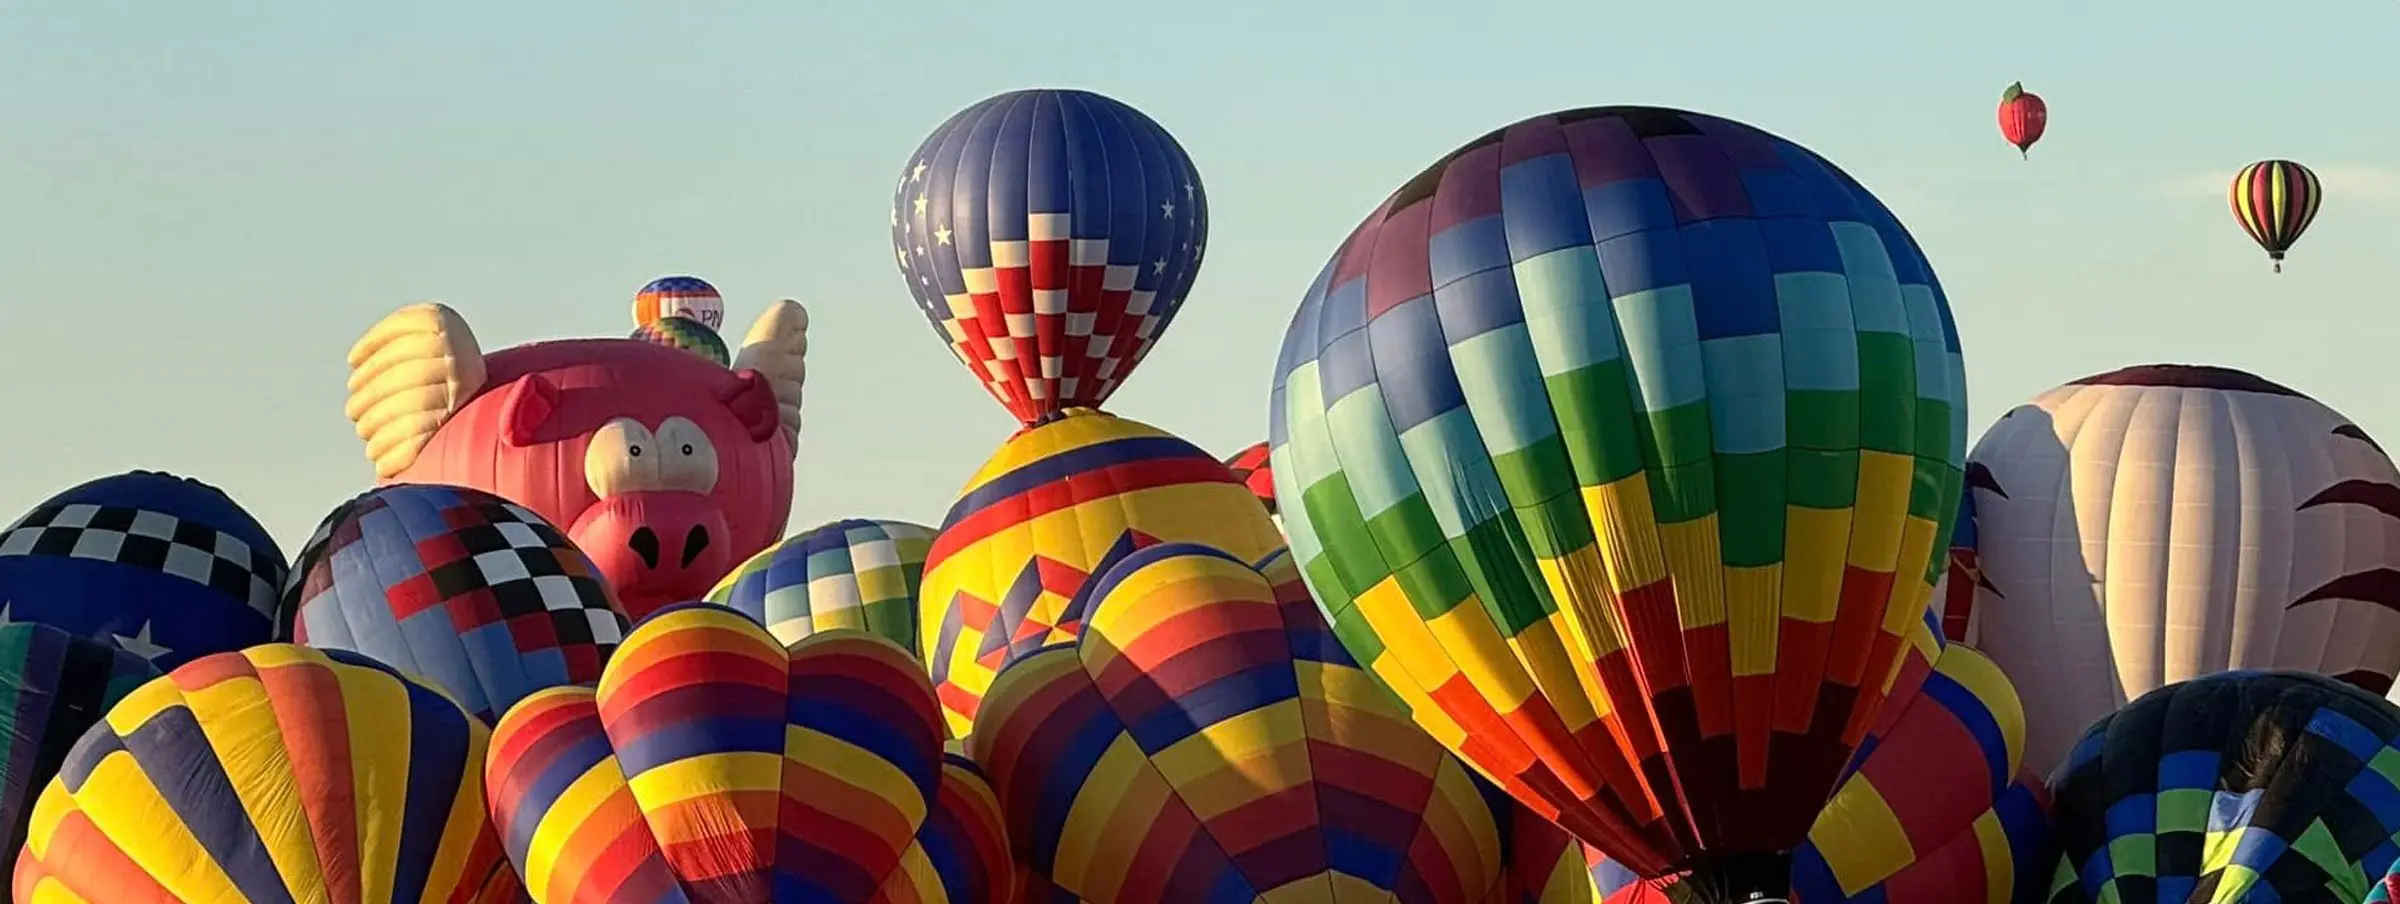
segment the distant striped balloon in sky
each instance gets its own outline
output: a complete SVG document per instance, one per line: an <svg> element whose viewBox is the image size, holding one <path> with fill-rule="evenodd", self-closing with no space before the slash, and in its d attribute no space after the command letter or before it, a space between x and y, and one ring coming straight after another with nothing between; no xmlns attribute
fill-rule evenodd
<svg viewBox="0 0 2400 904"><path fill-rule="evenodd" d="M1939 567L1960 494L1967 400L1957 333L1935 275L1909 233L1873 195L1831 163L1788 141L1725 118L1630 105L1576 110L1530 118L1467 143L1400 187L1345 240L1301 299L1278 364L1270 410L1271 463L1285 529L1315 595L1360 658L1396 657L1406 673L1463 733L1459 752L1574 832L1648 876L1708 864L1773 898L1814 812L1867 729Z"/></svg>
<svg viewBox="0 0 2400 904"><path fill-rule="evenodd" d="M788 644L823 631L839 629L863 630L892 640L916 656L919 649L917 606L926 558L935 536L934 529L909 522L879 519L845 519L813 527L757 554L729 574L707 595L707 600L742 612L763 624L779 641Z"/></svg>
<svg viewBox="0 0 2400 904"><path fill-rule="evenodd" d="M59 769L72 745L125 694L161 673L148 660L103 641L80 637L45 624L0 624L0 866L12 865L24 843L32 802Z"/></svg>
<svg viewBox="0 0 2400 904"><path fill-rule="evenodd" d="M856 631L817 634L786 648L748 617L714 604L692 603L664 608L637 626L595 690L559 687L529 697L502 719L494 734L489 776L491 812L535 904L605 901L800 902L843 904L989 904L1012 877L1000 813L984 780L971 765L944 755L941 719L923 671L895 642Z"/></svg>
<svg viewBox="0 0 2400 904"><path fill-rule="evenodd" d="M2250 164L2237 173L2229 188L2229 201L2238 223L2274 262L2274 271L2280 273L2285 255L2311 224L2321 205L2323 194L2319 178L2305 166L2288 160L2267 160Z"/></svg>
<svg viewBox="0 0 2400 904"><path fill-rule="evenodd" d="M989 393L1025 424L1069 407L1096 407L1107 400L1167 329L1194 283L1207 237L1207 196L1192 160L1169 133L1142 112L1111 98L1078 89L1036 89L1010 92L982 100L942 122L909 159L894 187L890 234L901 275L931 325Z"/></svg>
<svg viewBox="0 0 2400 904"><path fill-rule="evenodd" d="M663 317L680 316L691 319L713 331L722 331L725 311L720 291L706 281L696 276L669 276L653 280L638 291L633 304L633 319L637 328L646 328Z"/></svg>
<svg viewBox="0 0 2400 904"><path fill-rule="evenodd" d="M1486 904L1504 900L1511 881L1492 808L1468 769L1408 721L1408 714L1340 647L1308 599L1279 599L1264 576L1221 552L1190 544L1165 544L1134 553L1097 578L1092 619L1075 644L1043 650L1003 669L965 746L986 769L1009 820L1012 846L1035 877L1087 904L1319 904L1394 900L1418 904Z"/></svg>
<svg viewBox="0 0 2400 904"><path fill-rule="evenodd" d="M1192 444L1149 425L1089 409L1070 409L1013 435L975 474L950 510L928 555L920 606L920 646L955 738L969 733L980 700L997 670L1043 646L1071 641L1080 631L1093 599L1085 586L1089 577L1137 549L1163 542L1199 542L1250 563L1285 545L1281 535L1251 495L1216 458Z"/></svg>
<svg viewBox="0 0 2400 904"><path fill-rule="evenodd" d="M489 732L450 699L356 653L267 644L196 659L126 694L76 745L34 809L28 844L14 871L14 900L130 904L182 901L264 904L321 901L367 904L510 904L521 892L484 810L483 770Z"/></svg>

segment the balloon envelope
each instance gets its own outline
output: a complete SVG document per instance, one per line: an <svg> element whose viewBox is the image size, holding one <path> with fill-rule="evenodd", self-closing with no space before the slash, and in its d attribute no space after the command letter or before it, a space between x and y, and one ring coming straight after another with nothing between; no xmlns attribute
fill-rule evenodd
<svg viewBox="0 0 2400 904"><path fill-rule="evenodd" d="M89 481L47 499L0 533L0 621L38 622L118 645L169 669L196 657L269 641L277 589L287 573L286 558L262 526L221 490L198 481L158 472L135 471Z"/></svg>
<svg viewBox="0 0 2400 904"><path fill-rule="evenodd" d="M286 637L308 646L360 652L427 681L488 723L528 694L546 687L596 682L626 626L595 566L553 525L525 507L484 492L449 486L406 484L382 487L356 497L329 514L304 548L284 592L279 616Z"/></svg>
<svg viewBox="0 0 2400 904"><path fill-rule="evenodd" d="M496 730L490 766L491 812L536 904L606 901L681 902L826 902L832 904L1004 904L1011 863L990 790L972 766L945 759L939 715L924 673L895 643L860 632L830 632L785 647L746 616L710 603L664 608L635 628L597 690L557 687L532 696L508 713Z"/></svg>
<svg viewBox="0 0 2400 904"><path fill-rule="evenodd" d="M2230 669L2283 668L2337 674L2381 694L2400 665L2400 475L2392 461L2353 421L2292 389L2239 370L2183 365L2148 365L2088 377L2043 393L1989 427L1968 458L1982 583L1974 604L1979 646L2013 677L2028 704L2028 766L2051 770L2085 727L2136 697L2168 684Z"/></svg>
<svg viewBox="0 0 2400 904"><path fill-rule="evenodd" d="M1526 801L1648 876L1694 865L1705 850L1770 885L1787 873L1773 858L1797 846L1873 715L1928 591L1957 505L1965 430L1963 363L1945 299L1919 248L1882 203L1837 168L1791 142L1722 118L1657 108L1609 107L1534 117L1467 144L1401 187L1343 243L1305 295L1287 333L1271 403L1272 470L1291 546L1343 639L1363 660L1389 656L1439 707L1429 728Z"/></svg>
<svg viewBox="0 0 2400 904"><path fill-rule="evenodd" d="M669 276L652 281L637 292L633 308L633 318L637 327L647 327L666 317L685 317L712 331L722 330L724 322L724 307L722 297L716 288L705 280L692 276Z"/></svg>
<svg viewBox="0 0 2400 904"><path fill-rule="evenodd" d="M1512 887L1492 809L1469 770L1409 722L1406 713L1344 652L1306 599L1279 600L1265 577L1224 553L1191 544L1166 544L1135 552L1097 578L1091 622L1074 643L1037 652L1001 671L965 745L993 779L1017 854L1040 880L1090 904L1326 904L1355 901L1490 904Z"/></svg>
<svg viewBox="0 0 2400 904"><path fill-rule="evenodd" d="M2400 759L2400 708L2350 685L2321 675L2290 671L2225 671L2151 691L2091 726L2052 778L2060 853L2049 903L2179 904L2188 901L2359 901L2394 863L2400 843L2400 786L2391 775Z"/></svg>
<svg viewBox="0 0 2400 904"><path fill-rule="evenodd" d="M1085 585L1090 575L1139 548L1162 542L1195 542L1252 562L1283 546L1282 538L1255 500L1214 457L1181 439L1142 423L1087 409L1075 409L1013 435L970 481L948 514L927 558L920 614L920 649L935 681L953 736L965 738L991 676L1008 663L1047 645L1071 641L1079 632L1093 600Z"/></svg>
<svg viewBox="0 0 2400 904"><path fill-rule="evenodd" d="M59 770L71 746L119 700L136 687L162 673L146 659L107 643L76 636L44 624L0 624L0 866L12 866L22 846L35 797Z"/></svg>
<svg viewBox="0 0 2400 904"><path fill-rule="evenodd" d="M914 523L879 519L846 519L814 527L758 554L726 576L708 595L707 601L737 609L765 626L780 642L790 644L822 631L840 629L864 630L898 643L914 655L919 655L917 600L935 530Z"/></svg>
<svg viewBox="0 0 2400 904"><path fill-rule="evenodd" d="M1207 237L1207 198L1194 165L1176 140L1148 116L1114 99L1083 90L1013 91L980 101L941 124L912 155L893 192L892 240L900 271L927 320L990 394L1027 425L1069 408L1098 406L1111 396L1169 326L1193 285Z"/></svg>
<svg viewBox="0 0 2400 904"><path fill-rule="evenodd" d="M29 840L14 876L14 900L131 904L195 901L260 904L303 901L415 904L513 901L519 889L483 810L483 767L488 731L446 697L358 654L269 644L197 659L129 693L74 747L36 805Z"/></svg>
<svg viewBox="0 0 2400 904"><path fill-rule="evenodd" d="M685 315L670 315L655 320L636 329L629 338L689 351L720 366L730 366L731 355L720 335L715 330Z"/></svg>

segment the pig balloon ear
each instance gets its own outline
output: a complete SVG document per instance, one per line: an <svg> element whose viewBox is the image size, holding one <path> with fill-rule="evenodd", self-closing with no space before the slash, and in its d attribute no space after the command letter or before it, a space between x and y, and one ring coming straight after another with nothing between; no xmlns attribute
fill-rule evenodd
<svg viewBox="0 0 2400 904"><path fill-rule="evenodd" d="M741 370L736 373L736 384L720 397L742 425L753 441L764 442L774 437L783 427L779 401L769 380L755 370Z"/></svg>
<svg viewBox="0 0 2400 904"><path fill-rule="evenodd" d="M380 479L391 479L411 467L436 431L485 385L487 374L484 357L471 330L457 311L436 302L402 308L375 324L348 352L349 374L345 415L351 420Z"/></svg>
<svg viewBox="0 0 2400 904"><path fill-rule="evenodd" d="M805 381L809 318L806 310L798 301L783 299L770 306L752 326L733 364L735 371L752 371L771 390L779 426L796 445L801 419L802 390Z"/></svg>
<svg viewBox="0 0 2400 904"><path fill-rule="evenodd" d="M540 428L547 424L558 408L561 392L554 383L539 374L527 374L511 386L503 402L502 413L505 441L516 448L537 444Z"/></svg>

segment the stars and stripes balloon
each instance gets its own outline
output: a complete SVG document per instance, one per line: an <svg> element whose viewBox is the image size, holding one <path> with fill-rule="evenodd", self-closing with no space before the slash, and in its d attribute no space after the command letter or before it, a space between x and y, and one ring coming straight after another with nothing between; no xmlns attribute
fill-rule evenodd
<svg viewBox="0 0 2400 904"><path fill-rule="evenodd" d="M506 715L495 730L489 776L491 812L535 904L592 902L822 902L826 904L994 904L1013 883L1013 863L992 791L974 767L944 754L941 719L923 671L896 643L858 631L812 635L787 648L751 619L721 606L694 602L662 609L637 626L596 689L554 687L529 697Z"/></svg>
<svg viewBox="0 0 2400 904"><path fill-rule="evenodd" d="M11 867L22 848L34 798L59 770L73 744L128 692L162 673L148 660L110 644L38 624L0 624L0 867Z"/></svg>
<svg viewBox="0 0 2400 904"><path fill-rule="evenodd" d="M1722 118L1653 107L1608 107L1534 117L1468 143L1401 187L1345 241L1304 296L1287 334L1270 403L1272 468L1285 529L1315 595L1359 658L1391 657L1436 705L1418 719L1522 799L1646 877L1698 869L1779 898L1794 850L1871 721L1936 574L1958 500L1965 433L1964 366L1944 295L1919 248L1884 205L1835 166L1791 142Z"/></svg>
<svg viewBox="0 0 2400 904"><path fill-rule="evenodd" d="M219 489L196 480L158 472L134 471L89 481L49 498L0 532L0 622L38 622L118 645L168 669L205 654L236 650L272 639L277 590L289 569L284 555L258 521Z"/></svg>
<svg viewBox="0 0 2400 904"><path fill-rule="evenodd" d="M1159 542L1196 542L1254 562L1285 544L1263 510L1215 457L1184 440L1139 422L1079 407L1015 433L972 477L947 515L927 555L920 602L919 645L955 737L967 736L985 690L1001 667L1044 646L1070 641L1080 632L1092 600L1086 580L1116 559Z"/></svg>
<svg viewBox="0 0 2400 904"><path fill-rule="evenodd" d="M484 725L441 694L361 655L282 644L266 644L199 658L126 694L71 750L34 809L29 840L14 872L14 901L95 904L354 902L361 904L510 904L522 893L484 810L483 772L489 735Z"/></svg>
<svg viewBox="0 0 2400 904"><path fill-rule="evenodd" d="M707 595L707 601L737 609L765 626L779 641L789 644L823 631L842 629L863 630L891 640L919 656L918 601L927 556L936 534L932 528L908 522L878 519L845 519L813 527L757 554L730 573Z"/></svg>
<svg viewBox="0 0 2400 904"><path fill-rule="evenodd" d="M627 627L595 566L561 531L531 510L483 491L440 485L400 484L381 487L354 498L327 515L301 552L278 608L281 637L313 647L360 652L422 678L489 723L520 699L545 687L596 682Z"/></svg>
<svg viewBox="0 0 2400 904"><path fill-rule="evenodd" d="M2288 160L2265 160L2248 165L2236 174L2229 189L2230 206L2239 225L2268 255L2279 274L2286 254L2312 223L2320 208L2323 194L2319 178L2305 166Z"/></svg>
<svg viewBox="0 0 2400 904"><path fill-rule="evenodd" d="M669 276L653 280L637 292L633 305L633 319L637 328L646 327L665 317L680 316L694 321L712 331L721 331L724 323L724 302L718 290L705 280L694 276Z"/></svg>
<svg viewBox="0 0 2400 904"><path fill-rule="evenodd" d="M1224 553L1191 544L1165 544L1134 553L1097 578L1091 621L1075 643L1043 650L1005 668L994 683L965 746L990 777L1001 802L1013 848L1040 885L1065 893L1040 898L1099 904L1323 904L1358 901L1476 904L1513 900L1494 813L1470 771L1409 722L1406 712L1341 648L1307 598L1280 600L1260 573Z"/></svg>
<svg viewBox="0 0 2400 904"><path fill-rule="evenodd" d="M2196 365L2143 365L2090 376L2044 392L1995 421L1968 456L1967 484L1974 498L1978 571L1972 617L1979 647L2010 673L2028 704L2029 766L2048 773L2090 722L2161 686L2227 669L2286 668L2326 673L2382 694L2400 666L2400 467L2356 423L2312 397L2249 372Z"/></svg>
<svg viewBox="0 0 2400 904"><path fill-rule="evenodd" d="M893 192L892 237L899 268L919 306L938 334L992 395L1024 424L1068 408L1097 406L1109 398L1167 328L1193 285L1207 236L1207 200L1196 168L1176 140L1148 116L1118 101L1085 90L1013 91L980 101L944 121L911 156Z"/></svg>

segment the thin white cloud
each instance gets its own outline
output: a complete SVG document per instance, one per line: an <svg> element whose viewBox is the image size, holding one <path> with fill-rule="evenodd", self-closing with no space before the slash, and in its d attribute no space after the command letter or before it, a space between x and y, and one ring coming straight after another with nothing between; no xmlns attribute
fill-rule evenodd
<svg viewBox="0 0 2400 904"><path fill-rule="evenodd" d="M2384 204L2400 202L2400 166L2351 162L2335 162L2322 164L2308 164L2310 170L2316 173L2328 197L2342 201ZM2179 175L2162 183L2160 193L2173 198L2207 197L2225 198L2235 169L2219 172L2190 172Z"/></svg>

